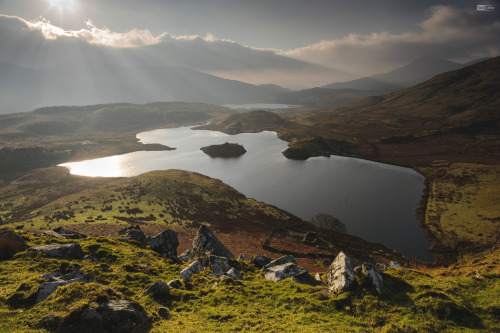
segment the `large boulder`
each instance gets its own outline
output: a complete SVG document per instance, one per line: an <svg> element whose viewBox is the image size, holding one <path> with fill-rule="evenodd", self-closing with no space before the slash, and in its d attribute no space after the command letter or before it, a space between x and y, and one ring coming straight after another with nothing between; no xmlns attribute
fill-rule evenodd
<svg viewBox="0 0 500 333"><path fill-rule="evenodd" d="M82 323L88 322L99 325L107 332L121 332L125 333L134 332L147 332L150 325L150 321L145 310L138 303L125 300L111 300L98 304L93 303L87 306L82 312L80 316Z"/></svg>
<svg viewBox="0 0 500 333"><path fill-rule="evenodd" d="M79 244L51 244L47 245L39 246L35 247L31 247L30 250L43 253L50 257L64 258L73 259L79 259L83 258L84 254L82 249Z"/></svg>
<svg viewBox="0 0 500 333"><path fill-rule="evenodd" d="M229 271L231 268L228 258L219 256L211 255L210 255L202 259L200 259L204 267L210 268L212 272L211 276L218 277L219 277Z"/></svg>
<svg viewBox="0 0 500 333"><path fill-rule="evenodd" d="M25 250L27 246L23 238L13 231L4 229L0 231L0 259L8 259L12 257L17 252Z"/></svg>
<svg viewBox="0 0 500 333"><path fill-rule="evenodd" d="M177 258L177 248L179 244L177 233L173 230L167 229L150 239L149 245L152 250L161 254L167 258Z"/></svg>
<svg viewBox="0 0 500 333"><path fill-rule="evenodd" d="M170 295L170 287L165 282L161 281L157 281L157 282L147 286L141 294L143 295L147 295L151 294L154 297L165 297Z"/></svg>
<svg viewBox="0 0 500 333"><path fill-rule="evenodd" d="M196 260L193 262L187 267L180 272L180 275L182 279L184 282L188 281L193 274L203 271L203 265L197 260Z"/></svg>
<svg viewBox="0 0 500 333"><path fill-rule="evenodd" d="M285 264L273 266L266 269L265 274L265 278L269 280L274 282L278 282L287 278L303 274L308 272L307 270L298 265L294 263L285 263Z"/></svg>
<svg viewBox="0 0 500 333"><path fill-rule="evenodd" d="M341 293L346 291L354 285L356 284L356 276L354 270L357 265L354 261L347 256L344 252L340 252L334 260L327 271L326 276L328 282L328 286L331 291Z"/></svg>
<svg viewBox="0 0 500 333"><path fill-rule="evenodd" d="M125 236L119 240L130 240L128 239L134 240L138 242L144 242L146 241L146 237L142 230L141 231L140 226L136 225L137 226L130 226L119 231L115 236Z"/></svg>
<svg viewBox="0 0 500 333"><path fill-rule="evenodd" d="M221 280L222 279L229 277L235 280L242 280L243 278L243 277L239 271L234 268L231 268L230 270L225 273L225 274L221 276Z"/></svg>
<svg viewBox="0 0 500 333"><path fill-rule="evenodd" d="M229 259L234 259L234 255L223 245L209 229L209 228L204 225L200 227L195 236L192 243L192 247L190 255L190 259L196 259L205 257L209 255L213 255L225 257Z"/></svg>

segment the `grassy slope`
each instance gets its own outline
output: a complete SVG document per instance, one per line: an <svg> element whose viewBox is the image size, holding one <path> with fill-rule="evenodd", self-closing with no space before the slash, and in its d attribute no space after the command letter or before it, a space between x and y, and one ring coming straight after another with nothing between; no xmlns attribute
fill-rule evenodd
<svg viewBox="0 0 500 333"><path fill-rule="evenodd" d="M99 263L80 260L53 259L29 251L18 253L14 259L1 262L0 332L36 332L56 331L89 332L99 330L96 326L83 327L76 324L77 313L87 304L105 299L130 299L142 304L152 319L152 332L194 332L198 331L225 332L229 331L292 332L360 331L403 332L425 331L430 332L494 332L499 330L500 292L499 251L456 264L452 267L420 271L408 269L390 269L384 274L385 284L381 298L361 289L338 296L331 294L324 288L303 286L289 281L274 283L265 280L254 266L245 262L233 262L234 266L246 275L241 283L219 282L219 287L213 287L217 279L209 276L207 271L194 276L191 283L171 291L171 296L161 299L140 295L147 285L159 280L166 281L179 278L179 272L186 265L171 262L137 243L125 243L109 237L93 237L73 242L80 243L85 253L100 259ZM61 287L46 300L36 305L30 305L22 301L34 293L41 281L40 274L56 271L68 272L73 264L79 265L81 270L94 276L95 282L87 284L82 283ZM25 231L20 231L30 246L55 242L44 235L39 237ZM157 313L160 306L168 309L168 318L161 318ZM56 316L45 326L40 324L40 319L52 314Z"/></svg>

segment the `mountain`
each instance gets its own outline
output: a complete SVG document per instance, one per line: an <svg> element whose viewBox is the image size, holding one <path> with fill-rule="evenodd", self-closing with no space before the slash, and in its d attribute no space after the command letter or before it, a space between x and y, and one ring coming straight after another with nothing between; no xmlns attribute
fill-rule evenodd
<svg viewBox="0 0 500 333"><path fill-rule="evenodd" d="M381 91L368 91L353 89L333 89L316 87L311 89L306 89L298 91L289 91L280 93L276 97L276 102L295 105L300 105L315 108L325 108L339 105L365 97L381 94Z"/></svg>
<svg viewBox="0 0 500 333"><path fill-rule="evenodd" d="M71 62L53 68L36 70L21 67L4 62L0 63L0 114L29 111L38 107L57 105L77 105L100 104L119 102L134 103L144 103L156 101L177 101L200 102L215 104L263 102L272 102L274 94L279 91L277 86L258 86L238 81L225 79L187 68L171 66L123 66L113 63L97 61L90 61L86 63Z"/></svg>
<svg viewBox="0 0 500 333"><path fill-rule="evenodd" d="M390 91L405 88L429 79L438 74L462 68L464 65L442 59L429 57L423 57L415 60L405 66L383 74L377 74L372 76L350 81L333 83L325 86L323 88L338 89L343 89L347 88L354 89L376 91Z"/></svg>

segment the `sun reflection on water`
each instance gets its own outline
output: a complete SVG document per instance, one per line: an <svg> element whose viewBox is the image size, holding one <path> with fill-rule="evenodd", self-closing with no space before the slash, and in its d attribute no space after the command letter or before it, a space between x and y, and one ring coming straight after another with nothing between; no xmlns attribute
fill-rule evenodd
<svg viewBox="0 0 500 333"><path fill-rule="evenodd" d="M124 156L111 156L107 157L93 160L89 160L80 162L76 162L60 164L59 166L65 167L69 169L72 174L85 176L92 177L121 177L125 174L126 170L125 160Z"/></svg>

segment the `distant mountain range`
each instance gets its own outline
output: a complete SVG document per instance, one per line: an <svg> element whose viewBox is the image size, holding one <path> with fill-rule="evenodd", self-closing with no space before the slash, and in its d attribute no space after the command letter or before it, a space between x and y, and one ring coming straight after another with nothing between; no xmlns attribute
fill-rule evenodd
<svg viewBox="0 0 500 333"><path fill-rule="evenodd" d="M407 65L389 72L349 81L333 83L325 86L322 88L337 89L352 89L374 91L391 91L406 88L427 80L439 74L450 71L459 69L472 64L478 61L472 63L462 64L438 58L428 57L425 57L416 59ZM481 59L480 61L487 59Z"/></svg>

